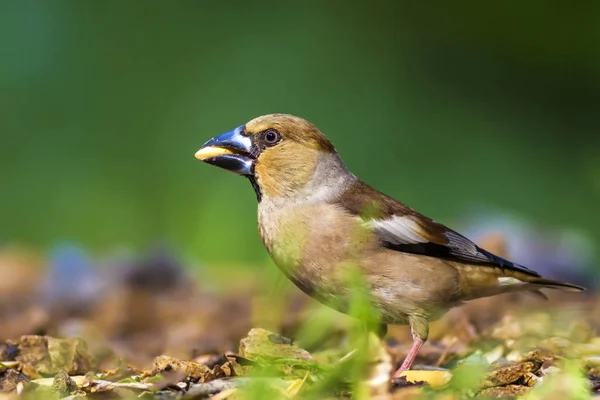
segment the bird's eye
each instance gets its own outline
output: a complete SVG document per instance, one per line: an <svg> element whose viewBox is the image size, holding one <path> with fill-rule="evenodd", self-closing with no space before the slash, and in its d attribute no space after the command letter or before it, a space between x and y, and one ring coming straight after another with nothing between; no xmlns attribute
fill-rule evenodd
<svg viewBox="0 0 600 400"><path fill-rule="evenodd" d="M277 143L278 143L281 138L280 134L275 130L274 129L270 129L265 132L265 136L264 136L266 144L271 146L276 144Z"/></svg>

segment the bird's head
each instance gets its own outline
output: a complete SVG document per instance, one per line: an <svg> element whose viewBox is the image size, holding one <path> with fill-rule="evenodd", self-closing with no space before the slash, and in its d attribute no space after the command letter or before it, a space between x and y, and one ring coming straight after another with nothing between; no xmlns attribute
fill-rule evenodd
<svg viewBox="0 0 600 400"><path fill-rule="evenodd" d="M228 132L209 140L196 152L195 157L205 162L247 177L251 180L259 199L263 196L271 197L286 196L290 197L295 195L315 179L315 174L319 174L319 164L337 162L343 169L343 164L337 155L334 147L327 137L312 124L302 118L285 114L272 114L256 118Z"/></svg>

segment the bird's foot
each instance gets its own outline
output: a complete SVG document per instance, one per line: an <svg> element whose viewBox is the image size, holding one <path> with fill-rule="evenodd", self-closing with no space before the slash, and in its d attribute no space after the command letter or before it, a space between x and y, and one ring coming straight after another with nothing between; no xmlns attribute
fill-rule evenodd
<svg viewBox="0 0 600 400"><path fill-rule="evenodd" d="M408 368L403 368L403 366L402 366L396 370L392 377L393 381L395 379L397 379L401 376L403 372L408 371Z"/></svg>
<svg viewBox="0 0 600 400"><path fill-rule="evenodd" d="M410 369L420 349L426 340L416 337L415 336L413 344L410 350L402 364L400 368L393 374L392 378L394 379L399 378L402 373Z"/></svg>

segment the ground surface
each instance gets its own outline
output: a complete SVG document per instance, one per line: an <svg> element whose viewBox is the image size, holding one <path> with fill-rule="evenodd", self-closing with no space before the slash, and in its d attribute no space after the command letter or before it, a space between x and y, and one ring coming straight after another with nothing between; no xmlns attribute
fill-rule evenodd
<svg viewBox="0 0 600 400"><path fill-rule="evenodd" d="M432 326L430 338L418 356L414 370L392 384L388 380L411 346L407 327L391 327L384 342L369 334L351 319L327 310L294 291L284 297L261 297L257 285L233 286L226 290L209 290L172 265L168 259L158 258L124 270L119 276L99 279L109 283L100 290L76 290L81 281L71 276L71 284L59 290L46 285L52 280L42 274L35 259L19 251L0 254L0 320L0 399L35 398L117 398L178 399L363 398L394 399L416 398L523 397L534 399L586 398L600 394L600 301L595 295L549 292L550 301L519 295L483 299L453 310ZM340 362L343 355L357 346L360 351Z"/></svg>

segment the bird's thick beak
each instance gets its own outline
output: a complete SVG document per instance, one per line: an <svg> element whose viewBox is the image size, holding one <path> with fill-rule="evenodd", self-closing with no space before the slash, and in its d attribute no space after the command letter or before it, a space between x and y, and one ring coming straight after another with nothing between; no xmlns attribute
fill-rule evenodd
<svg viewBox="0 0 600 400"><path fill-rule="evenodd" d="M242 135L243 125L233 130L211 139L204 144L195 154L196 158L207 163L236 173L242 175L252 175L253 165L256 158L252 155L253 151L252 141L249 136Z"/></svg>

